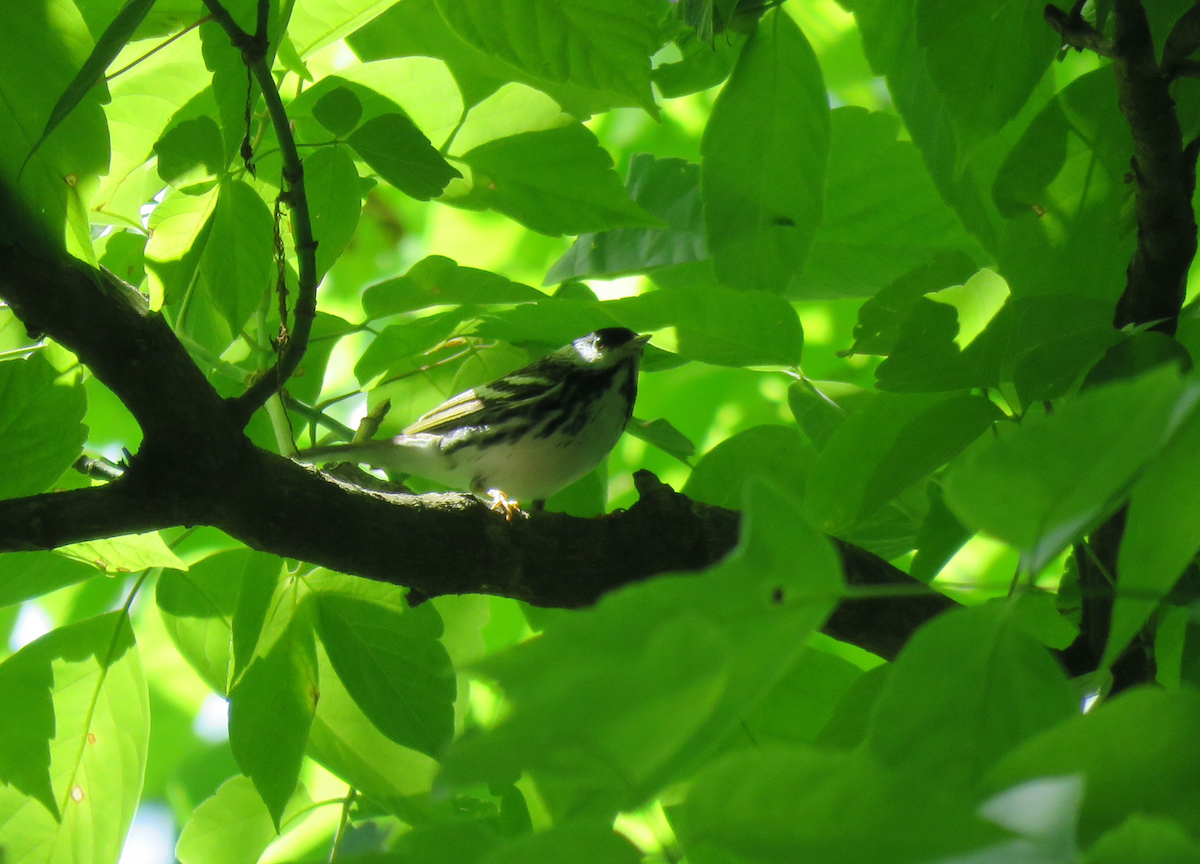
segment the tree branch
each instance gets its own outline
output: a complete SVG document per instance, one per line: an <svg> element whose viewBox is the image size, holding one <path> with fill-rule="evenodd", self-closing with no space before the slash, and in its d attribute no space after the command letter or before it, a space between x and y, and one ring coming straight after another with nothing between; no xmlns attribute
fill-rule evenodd
<svg viewBox="0 0 1200 864"><path fill-rule="evenodd" d="M1191 201L1195 183L1195 153L1186 154L1167 75L1158 67L1148 21L1140 0L1115 0L1114 70L1118 89L1119 106L1130 127L1134 142L1133 171L1137 186L1135 206L1139 240L1127 272L1127 285L1117 305L1114 323L1117 327L1154 323L1154 329L1173 335L1186 292L1187 273L1197 249L1197 227Z"/></svg>
<svg viewBox="0 0 1200 864"><path fill-rule="evenodd" d="M1063 44L1079 51L1089 50L1099 55L1112 58L1113 54L1113 46L1107 39L1081 16L1082 3L1078 3L1070 12L1065 12L1053 5L1044 6L1043 15L1048 24L1062 37Z"/></svg>
<svg viewBox="0 0 1200 864"><path fill-rule="evenodd" d="M698 503L678 494L644 470L635 477L641 497L631 509L588 520L547 512L509 523L473 496L454 493L403 495L365 491L265 451L247 448L239 462L222 471L164 478L134 460L125 476L107 486L0 501L0 552L48 549L73 542L179 525L209 524L218 527L253 548L412 589L423 597L474 592L505 596L548 607L579 608L595 603L606 592L662 573L701 570L719 561L737 542L740 514ZM890 659L896 655L916 628L955 603L923 586L881 558L838 541L849 586L907 586L915 596L843 601L825 626L825 632Z"/></svg>

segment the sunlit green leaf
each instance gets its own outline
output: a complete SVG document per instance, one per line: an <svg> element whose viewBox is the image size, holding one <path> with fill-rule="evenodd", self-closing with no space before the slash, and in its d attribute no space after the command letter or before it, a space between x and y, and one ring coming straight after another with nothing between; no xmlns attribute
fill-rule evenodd
<svg viewBox="0 0 1200 864"><path fill-rule="evenodd" d="M635 154L630 163L627 187L634 202L648 213L668 224L669 228L627 227L596 233L583 234L546 275L545 284L555 284L571 278L603 277L608 278L699 261L706 258L705 232L699 190L699 167L680 159L656 159L649 154Z"/></svg>
<svg viewBox="0 0 1200 864"><path fill-rule="evenodd" d="M254 864L277 834L272 818L249 777L238 775L224 782L214 795L199 805L183 828L175 848L175 857L183 864ZM289 801L283 817L283 825L313 802L302 784Z"/></svg>
<svg viewBox="0 0 1200 864"><path fill-rule="evenodd" d="M47 127L61 96L69 89L92 50L92 40L76 6L67 0L53 0L45 3L19 4L8 10L0 35L0 55L6 58L0 80L0 176L16 198L6 202L0 213L0 229L36 249L63 248L69 194L76 188L90 198L94 176L108 170L109 142L99 91L90 89L33 154L29 155Z"/></svg>
<svg viewBox="0 0 1200 864"><path fill-rule="evenodd" d="M319 696L317 666L311 620L307 614L299 614L293 617L268 651L254 660L230 693L229 730L231 748L241 770L252 779L278 830L288 802L295 792L310 729Z"/></svg>
<svg viewBox="0 0 1200 864"><path fill-rule="evenodd" d="M0 454L5 468L0 474L0 498L18 497L43 492L67 470L79 455L88 430L81 423L86 410L86 396L83 386L66 382L56 383L57 374L40 353L24 359L0 362Z"/></svg>
<svg viewBox="0 0 1200 864"><path fill-rule="evenodd" d="M61 587L83 581L100 574L95 568L53 552L15 552L0 555L0 607L18 603L27 599L47 594Z"/></svg>
<svg viewBox="0 0 1200 864"><path fill-rule="evenodd" d="M56 630L29 645L0 666L21 669L3 684L22 686L23 713L6 716L18 722L21 738L5 740L0 749L12 754L12 745L32 748L19 756L27 770L39 761L50 770L36 800L11 787L0 787L0 844L12 864L83 861L95 864L116 864L140 798L150 732L147 687L130 624L124 612L114 612ZM15 703L5 694L6 712L15 710ZM43 735L50 736L48 761L45 756ZM43 794L52 790L53 798L45 802ZM53 718L47 711L52 698ZM6 737L13 730L1 727Z"/></svg>
<svg viewBox="0 0 1200 864"><path fill-rule="evenodd" d="M650 56L658 49L657 24L666 11L665 3L643 0L614 0L598 4L589 0L567 0L561 3L542 0L519 4L497 4L481 0L438 0L437 7L456 34L468 43L537 77L620 94L657 113L650 88Z"/></svg>
<svg viewBox="0 0 1200 864"><path fill-rule="evenodd" d="M405 275L370 286L364 293L362 300L364 310L370 318L381 318L396 314L444 304L465 305L516 304L545 300L545 295L527 286L512 282L499 275L483 270L459 266L452 260L443 256L430 256L416 263Z"/></svg>
<svg viewBox="0 0 1200 864"><path fill-rule="evenodd" d="M186 571L187 566L166 544L157 531L146 534L127 535L64 546L56 550L59 554L90 564L110 574L135 572L155 567L162 567Z"/></svg>
<svg viewBox="0 0 1200 864"><path fill-rule="evenodd" d="M361 207L358 185L359 176L348 149L339 145L317 149L304 160L305 187L309 203L313 234L318 244L316 252L317 278L323 276L347 247L357 226Z"/></svg>
<svg viewBox="0 0 1200 864"><path fill-rule="evenodd" d="M436 757L453 735L456 682L448 655L438 640L443 629L440 617L429 603L401 614L385 606L334 595L318 595L316 600L321 640L342 684L376 726L396 743Z"/></svg>

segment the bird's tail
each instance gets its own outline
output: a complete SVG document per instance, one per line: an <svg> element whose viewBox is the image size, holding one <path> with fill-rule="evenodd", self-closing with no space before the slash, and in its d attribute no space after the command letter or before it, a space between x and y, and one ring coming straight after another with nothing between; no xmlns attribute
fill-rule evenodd
<svg viewBox="0 0 1200 864"><path fill-rule="evenodd" d="M391 467L382 463L386 447L391 447L391 441L366 441L356 443L319 446L299 451L294 457L298 461L311 464L319 464L339 462L350 462L370 465L374 467Z"/></svg>
<svg viewBox="0 0 1200 864"><path fill-rule="evenodd" d="M351 462L368 465L372 467L408 474L418 473L424 475L429 466L430 451L436 449L436 436L418 435L413 436L399 436L393 439L373 440L355 443L320 446L298 452L294 458L298 461L313 464L336 462Z"/></svg>

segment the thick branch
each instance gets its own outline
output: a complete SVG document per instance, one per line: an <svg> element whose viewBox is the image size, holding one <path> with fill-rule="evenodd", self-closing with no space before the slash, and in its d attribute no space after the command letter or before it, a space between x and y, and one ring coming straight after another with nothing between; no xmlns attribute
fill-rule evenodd
<svg viewBox="0 0 1200 864"><path fill-rule="evenodd" d="M182 524L211 524L257 549L413 589L425 596L465 593L484 593L517 598L540 606L578 608L592 604L608 591L663 573L700 570L720 560L736 544L740 514L689 500L642 471L637 478L641 499L630 509L590 520L548 513L508 523L472 496L456 494L396 495L366 492L269 453L249 449L240 463L181 489L173 481L162 483L133 466L125 478L103 487L0 502L0 552L52 548L67 543ZM845 601L831 617L825 632L889 658L894 657L917 627L955 603L931 591L917 596ZM904 585L920 592L921 585L877 556L839 542L849 585Z"/></svg>
<svg viewBox="0 0 1200 864"><path fill-rule="evenodd" d="M1138 243L1127 272L1127 284L1117 306L1114 324L1119 327L1157 322L1154 329L1173 335L1186 292L1187 273L1197 248L1197 227L1191 201L1195 183L1195 153L1186 154L1167 75L1158 67L1147 17L1139 0L1115 0L1114 68L1120 108L1130 127L1134 142L1133 172L1137 183L1136 206Z"/></svg>

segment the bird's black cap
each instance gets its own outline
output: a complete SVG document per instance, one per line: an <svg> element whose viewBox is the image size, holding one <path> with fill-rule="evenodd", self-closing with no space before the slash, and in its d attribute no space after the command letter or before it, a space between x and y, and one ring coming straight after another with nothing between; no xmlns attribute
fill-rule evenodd
<svg viewBox="0 0 1200 864"><path fill-rule="evenodd" d="M612 327L596 330L595 334L597 347L607 349L619 347L626 344L636 338L637 334L632 330L621 327Z"/></svg>

